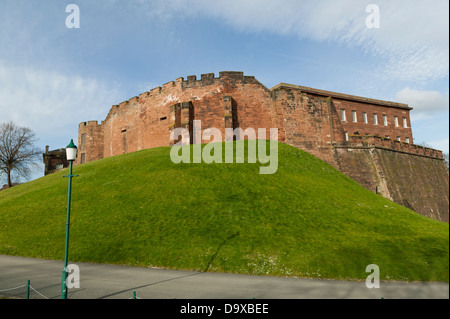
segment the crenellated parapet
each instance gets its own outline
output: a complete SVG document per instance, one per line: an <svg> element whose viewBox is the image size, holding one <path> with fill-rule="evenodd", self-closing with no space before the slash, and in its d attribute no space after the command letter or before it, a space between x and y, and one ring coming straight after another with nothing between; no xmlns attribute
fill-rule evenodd
<svg viewBox="0 0 450 319"><path fill-rule="evenodd" d="M430 157L434 158L443 159L443 151L423 146L390 139L378 136L372 136L350 135L349 140L346 146L347 147L375 147L416 155Z"/></svg>
<svg viewBox="0 0 450 319"><path fill-rule="evenodd" d="M170 81L148 91L142 93L128 100L122 102L117 105L112 106L105 120L106 121L119 112L139 103L143 103L150 99L160 98L162 96L167 96L171 94L178 93L195 88L206 88L212 86L226 86L234 88L238 85L254 85L261 88L267 92L271 92L268 88L262 84L253 76L246 76L242 71L221 71L217 78L214 73L201 74L199 80L196 75L187 76L187 78L179 77L174 81Z"/></svg>
<svg viewBox="0 0 450 319"><path fill-rule="evenodd" d="M89 127L96 127L101 125L102 124L95 120L91 121L83 122L79 123L79 128L84 129L82 128Z"/></svg>

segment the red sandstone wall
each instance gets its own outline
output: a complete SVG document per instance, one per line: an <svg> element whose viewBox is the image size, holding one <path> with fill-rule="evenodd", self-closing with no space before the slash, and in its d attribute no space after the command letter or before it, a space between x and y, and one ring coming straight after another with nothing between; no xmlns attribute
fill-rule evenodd
<svg viewBox="0 0 450 319"><path fill-rule="evenodd" d="M423 215L440 221L449 222L449 176L444 162L441 158L430 157L422 154L414 155L400 151L391 150L379 147L348 147L344 148L336 148L339 170L353 179L367 189L373 192L377 192L383 196L397 203L413 210Z"/></svg>
<svg viewBox="0 0 450 319"><path fill-rule="evenodd" d="M99 125L95 122L81 123L79 130L79 144L88 161L154 147L171 145L170 131L177 127L192 129L192 120L201 120L203 130L209 127L219 128L224 139L226 127L255 128L267 128L266 137L269 138L269 128L278 128L278 139L287 143L303 149L334 165L336 160L329 146L336 144L346 144L345 131L349 139L353 134L389 136L392 141L399 135L404 142L407 136L412 144L412 136L408 109L390 107L333 97L332 98L290 87L277 87L271 91L251 76L246 76L241 72L228 72L219 72L219 77L215 77L213 73L203 74L199 80L194 76L189 76L186 80L180 78L112 107L106 119ZM372 113L378 113L378 125L372 125ZM340 109L346 110L347 121L341 121ZM361 112L367 112L368 123L364 125ZM81 144L81 134L87 134L86 146ZM352 110L357 111L357 122L352 121ZM388 126L383 124L383 114L388 116ZM399 122L398 128L394 126L394 116L398 116ZM408 127L403 129L403 116L407 119Z"/></svg>
<svg viewBox="0 0 450 319"><path fill-rule="evenodd" d="M404 143L408 137L411 144L413 141L410 121L409 110L400 108L390 107L341 99L333 98L334 104L339 115L341 109L345 110L346 117L346 121L342 121L343 128L350 135L378 135L382 137L388 136L392 140L396 140L398 135ZM373 114L377 114L378 121L377 125L373 124ZM363 123L363 112L367 112L367 123ZM357 122L353 122L352 111L356 111L356 118ZM398 127L395 127L394 122L394 117L398 116ZM407 128L403 128L403 118L406 118L407 122ZM386 115L387 121L387 126L384 125L383 119L383 115Z"/></svg>
<svg viewBox="0 0 450 319"><path fill-rule="evenodd" d="M349 144L354 134L387 137L394 141L398 135L403 142L408 137L412 144L412 135L408 109L384 106L372 103L336 97L331 98L317 92L309 91L304 92L295 86L278 86L271 91L251 76L246 76L241 72L219 72L219 77L215 77L213 73L203 74L199 80L194 76L188 76L187 80L180 78L112 107L106 119L99 125L95 122L80 125L79 146L83 132L88 136L88 140L81 151L85 153L86 161L90 161L105 157L161 146L167 146L177 141L170 141L170 132L177 127L192 129L192 120L201 120L203 130L209 127L217 127L225 138L225 128L267 128L266 137L269 138L269 128L278 128L278 140L303 149L336 166L333 152L329 147L336 144ZM372 113L378 114L378 125L373 125ZM341 121L340 109L346 111L346 121ZM363 122L362 111L367 113L367 124ZM356 111L357 121L352 121L352 111ZM408 128L403 127L403 117L407 118ZM398 127L394 127L394 116L398 116ZM387 116L388 122L386 127L383 122L383 114ZM344 132L348 133L348 143Z"/></svg>
<svg viewBox="0 0 450 319"><path fill-rule="evenodd" d="M272 95L277 113L278 124L282 124L282 128L285 142L290 145L300 148L310 153L335 166L334 154L331 147L335 143L344 143L344 132L338 119L337 114L329 98L321 97L316 95L304 93L299 90L287 88L278 88L274 90Z"/></svg>
<svg viewBox="0 0 450 319"><path fill-rule="evenodd" d="M188 127L189 123L189 111L186 102L192 102L191 110L194 120L201 120L202 128L215 127L221 131L223 138L225 137L226 105L226 97L232 97L236 115L233 126L242 128L244 130L249 127L270 129L274 123L272 116L271 107L270 91L266 88L253 77L244 76L242 72L221 72L218 78L214 78L214 74L203 74L199 81L195 76L191 76L185 81L182 77L132 99L112 107L106 119L102 124L104 137L103 153L105 157L161 146L168 146L170 142L170 130L177 126ZM170 107L180 103L181 113L180 123L173 123ZM89 156L89 160L98 159L93 156Z"/></svg>
<svg viewBox="0 0 450 319"><path fill-rule="evenodd" d="M77 158L74 164L80 164L83 156L84 156L86 162L92 161L100 159L104 157L103 148L104 143L103 126L96 121L90 121L88 122L83 122L79 124L78 149Z"/></svg>

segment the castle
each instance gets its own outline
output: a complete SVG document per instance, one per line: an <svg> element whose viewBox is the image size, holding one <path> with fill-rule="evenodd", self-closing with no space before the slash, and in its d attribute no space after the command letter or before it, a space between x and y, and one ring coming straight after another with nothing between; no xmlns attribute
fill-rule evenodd
<svg viewBox="0 0 450 319"><path fill-rule="evenodd" d="M105 120L100 123L93 121L79 123L78 150L76 165L103 158L150 148L173 145L175 141L170 139L170 134L173 129L181 127L187 129L192 137L194 120L201 120L203 128L213 127L219 129L224 137L225 128L255 128L278 128L278 140L306 151L327 162L366 188L428 217L449 222L449 178L441 151L413 144L410 114L411 109L408 105L327 91L289 84L281 83L270 89L261 84L254 76L247 76L240 72L220 72L217 78L213 73L202 74L200 80L195 76L182 77L112 107Z"/></svg>

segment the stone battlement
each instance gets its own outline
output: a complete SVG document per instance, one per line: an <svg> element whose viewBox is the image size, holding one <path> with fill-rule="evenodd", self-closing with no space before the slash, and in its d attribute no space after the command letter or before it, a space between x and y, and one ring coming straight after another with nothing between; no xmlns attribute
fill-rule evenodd
<svg viewBox="0 0 450 319"><path fill-rule="evenodd" d="M417 155L436 158L443 159L443 153L442 151L419 145L404 142L381 137L379 136L372 136L350 135L348 145L359 147L375 147L408 153L413 155Z"/></svg>
<svg viewBox="0 0 450 319"><path fill-rule="evenodd" d="M94 120L92 121L83 122L79 123L79 127L88 126L98 126L102 124L98 122L99 121Z"/></svg>
<svg viewBox="0 0 450 319"><path fill-rule="evenodd" d="M132 104L150 98L166 94L170 94L176 91L187 90L185 89L194 88L205 87L213 85L220 85L224 83L236 82L244 84L255 84L260 86L267 91L271 91L262 84L253 76L245 76L243 71L219 71L219 77L215 77L214 73L201 74L199 79L194 75L187 76L186 80L182 77L177 78L175 81L170 81L148 91L142 93L128 100L122 102L117 105L112 106L106 118L108 119L111 115L115 113L120 109L127 107Z"/></svg>

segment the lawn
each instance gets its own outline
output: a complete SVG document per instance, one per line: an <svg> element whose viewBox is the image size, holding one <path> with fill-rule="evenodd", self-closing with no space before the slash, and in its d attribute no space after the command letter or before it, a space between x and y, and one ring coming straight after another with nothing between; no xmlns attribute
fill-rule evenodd
<svg viewBox="0 0 450 319"><path fill-rule="evenodd" d="M157 148L103 159L74 167L74 174L80 175L73 179L69 261L107 263L136 266L266 275L343 279L364 279L369 275L365 271L367 264L379 265L382 280L394 280L449 281L449 231L448 224L424 217L365 189L324 162L307 153L279 142L278 147L278 168L275 174L259 174L260 163L173 163L170 159L170 147ZM0 254L62 260L64 256L67 186L66 170L0 192Z"/></svg>

